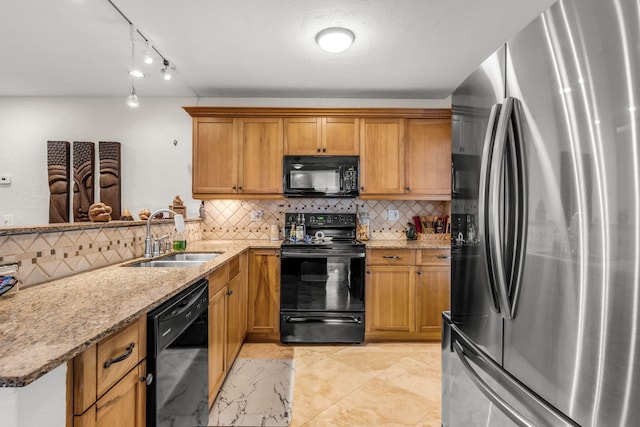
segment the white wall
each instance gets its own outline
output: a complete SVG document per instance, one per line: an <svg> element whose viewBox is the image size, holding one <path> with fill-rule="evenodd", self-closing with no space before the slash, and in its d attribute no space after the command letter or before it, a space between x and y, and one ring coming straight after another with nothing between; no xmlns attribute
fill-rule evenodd
<svg viewBox="0 0 640 427"><path fill-rule="evenodd" d="M139 210L144 207L151 209L166 208L178 193L185 202L189 218L197 215L199 203L191 198L192 151L191 146L191 117L180 107L190 105L281 107L366 107L409 108L450 108L450 98L439 100L314 99L270 98L141 98L140 108L134 109L126 106L124 97L102 98L40 98L36 97L20 98L0 97L0 175L11 175L11 185L0 185L0 226L5 215L11 215L15 226L48 223L49 194L47 169L46 144L47 140L80 141L117 141L121 143L121 158L122 208L128 208L136 218Z"/></svg>

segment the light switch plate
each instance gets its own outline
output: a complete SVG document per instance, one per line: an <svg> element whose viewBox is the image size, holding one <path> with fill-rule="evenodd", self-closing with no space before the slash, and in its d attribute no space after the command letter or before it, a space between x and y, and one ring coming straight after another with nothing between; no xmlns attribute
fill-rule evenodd
<svg viewBox="0 0 640 427"><path fill-rule="evenodd" d="M388 212L388 220L392 221L396 221L399 220L399 210L395 209L389 209Z"/></svg>
<svg viewBox="0 0 640 427"><path fill-rule="evenodd" d="M13 225L13 215L2 215L2 225Z"/></svg>

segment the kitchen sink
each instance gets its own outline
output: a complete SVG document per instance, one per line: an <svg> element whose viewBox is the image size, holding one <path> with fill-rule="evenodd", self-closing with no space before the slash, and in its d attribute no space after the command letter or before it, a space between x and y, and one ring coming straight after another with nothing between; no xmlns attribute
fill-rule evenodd
<svg viewBox="0 0 640 427"><path fill-rule="evenodd" d="M157 261L168 261L166 260L175 261L193 261L206 262L215 258L222 254L218 253L175 253L168 256L162 258Z"/></svg>
<svg viewBox="0 0 640 427"><path fill-rule="evenodd" d="M169 267L178 268L193 267L201 265L215 258L221 254L219 253L176 253L165 257L153 260L147 260L125 265L128 267L148 267L165 268Z"/></svg>

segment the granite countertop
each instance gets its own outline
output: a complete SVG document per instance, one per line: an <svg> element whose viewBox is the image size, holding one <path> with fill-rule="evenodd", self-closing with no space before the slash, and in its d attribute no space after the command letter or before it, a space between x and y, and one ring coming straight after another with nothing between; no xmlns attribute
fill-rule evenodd
<svg viewBox="0 0 640 427"><path fill-rule="evenodd" d="M188 252L221 252L220 256L197 267L179 268L129 268L125 266L141 259L132 260L26 288L0 299L0 387L18 387L25 386L109 335L127 325L216 269L231 258L249 248L279 248L282 241L258 240L208 241L189 242Z"/></svg>
<svg viewBox="0 0 640 427"><path fill-rule="evenodd" d="M78 355L87 348L127 325L215 270L231 258L250 248L280 248L282 241L258 240L203 240L189 243L187 252L218 252L222 255L197 267L179 268L128 268L127 265L137 262L140 258L29 287L0 299L0 387L19 387L27 385L56 367ZM367 248L431 249L450 248L450 240L372 240L365 242Z"/></svg>
<svg viewBox="0 0 640 427"><path fill-rule="evenodd" d="M367 249L451 249L451 244L450 240L440 239L434 239L432 240L372 240L364 242Z"/></svg>

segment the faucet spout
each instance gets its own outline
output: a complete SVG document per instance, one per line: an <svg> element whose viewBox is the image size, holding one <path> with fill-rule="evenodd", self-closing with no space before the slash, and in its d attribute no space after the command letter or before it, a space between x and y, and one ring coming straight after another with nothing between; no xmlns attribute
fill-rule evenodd
<svg viewBox="0 0 640 427"><path fill-rule="evenodd" d="M174 223L178 226L179 222L184 228L182 214L178 214L174 211L170 209L160 209L151 213L147 221L145 242L144 258L151 258L153 253L152 245L151 232L151 221L157 214L162 213L170 213L174 215Z"/></svg>

